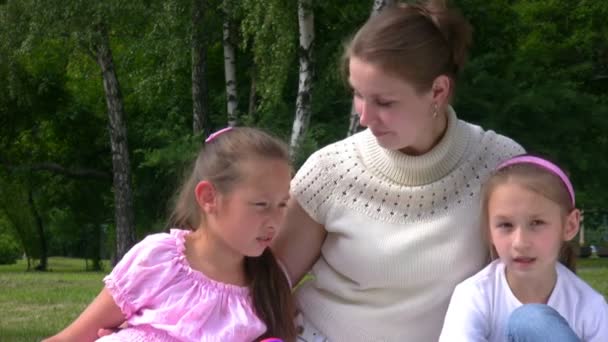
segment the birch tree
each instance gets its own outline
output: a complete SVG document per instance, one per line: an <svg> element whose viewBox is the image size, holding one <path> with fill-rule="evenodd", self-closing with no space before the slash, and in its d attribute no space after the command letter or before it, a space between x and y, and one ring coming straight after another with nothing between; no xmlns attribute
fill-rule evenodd
<svg viewBox="0 0 608 342"><path fill-rule="evenodd" d="M191 19L192 26L191 49L191 73L193 113L193 133L198 133L208 129L207 125L209 112L208 98L207 73L207 41L205 37L204 22L203 20L207 4L205 0L192 0Z"/></svg>
<svg viewBox="0 0 608 342"><path fill-rule="evenodd" d="M108 113L110 142L112 159L116 231L116 262L136 243L134 216L131 183L131 167L128 146L128 142L123 99L114 65L112 51L110 47L108 32L105 23L97 23L95 30L97 41L92 43L96 60L102 72L103 83Z"/></svg>
<svg viewBox="0 0 608 342"><path fill-rule="evenodd" d="M128 14L133 13L144 14L146 5L136 1L127 3L110 1L92 5L86 0L65 2L61 1L33 1L33 12L37 14L32 19L35 30L30 33L32 39L39 39L43 37L52 37L56 39L64 39L75 47L80 52L90 57L100 68L107 111L112 167L116 237L116 248L114 261L119 260L136 243L133 200L131 184L131 164L129 154L128 139L123 97L114 63L110 40L110 34L133 25L144 19L144 15L135 20Z"/></svg>
<svg viewBox="0 0 608 342"><path fill-rule="evenodd" d="M384 8L394 5L394 0L374 0L374 1L371 14L372 16L377 14L381 12Z"/></svg>
<svg viewBox="0 0 608 342"><path fill-rule="evenodd" d="M233 5L231 0L223 0L223 7L224 16L223 27L223 39L224 61L225 75L226 91L227 113L228 126L235 126L238 122L238 105L237 90L236 67L236 56L234 42L234 34L232 22Z"/></svg>
<svg viewBox="0 0 608 342"><path fill-rule="evenodd" d="M304 136L310 121L311 111L312 79L313 73L312 54L312 50L314 39L314 20L312 6L312 0L298 0L298 7L299 45L299 79L295 118L293 122L292 132L290 142L290 154L293 159Z"/></svg>
<svg viewBox="0 0 608 342"><path fill-rule="evenodd" d="M357 113L353 103L350 112L349 123L349 127L347 132L347 136L350 136L357 132L361 130L362 128L359 123L359 113ZM394 0L374 0L371 13L371 16L377 15L379 13L386 7L394 5Z"/></svg>

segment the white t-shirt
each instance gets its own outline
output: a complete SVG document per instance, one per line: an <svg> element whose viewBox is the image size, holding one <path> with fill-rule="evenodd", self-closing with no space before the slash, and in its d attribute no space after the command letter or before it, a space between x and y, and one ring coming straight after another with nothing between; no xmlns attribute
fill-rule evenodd
<svg viewBox="0 0 608 342"><path fill-rule="evenodd" d="M507 322L512 311L523 304L515 297L507 283L504 264L497 259L480 272L464 281L456 287L451 299L439 341L505 341L505 331ZM586 342L608 342L608 305L602 295L597 292L563 265L558 263L556 267L557 273L557 279L555 287L550 296L547 304L562 315L579 338Z"/></svg>

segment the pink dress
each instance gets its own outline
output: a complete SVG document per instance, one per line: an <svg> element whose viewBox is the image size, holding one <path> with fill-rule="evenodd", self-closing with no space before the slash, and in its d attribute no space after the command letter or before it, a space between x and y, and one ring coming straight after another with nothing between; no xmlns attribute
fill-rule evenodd
<svg viewBox="0 0 608 342"><path fill-rule="evenodd" d="M174 229L169 232L150 235L133 247L104 279L106 286L127 319L128 327L117 332L96 340L105 342L116 341L142 342L207 341L238 342L253 341L266 331L266 325L255 315L248 288L214 281L198 271L191 269L185 257L185 237L190 231Z"/></svg>

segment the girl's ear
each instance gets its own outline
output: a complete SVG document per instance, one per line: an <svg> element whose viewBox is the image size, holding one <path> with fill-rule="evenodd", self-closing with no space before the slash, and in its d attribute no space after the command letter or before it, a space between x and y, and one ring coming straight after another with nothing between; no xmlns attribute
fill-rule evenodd
<svg viewBox="0 0 608 342"><path fill-rule="evenodd" d="M217 205L217 193L212 183L208 181L203 180L198 183L195 188L195 197L199 207L202 210L206 213L210 213L214 211Z"/></svg>
<svg viewBox="0 0 608 342"><path fill-rule="evenodd" d="M569 241L575 237L579 230L580 220L580 210L575 209L570 212L566 218L565 225L564 233L563 237L564 241Z"/></svg>

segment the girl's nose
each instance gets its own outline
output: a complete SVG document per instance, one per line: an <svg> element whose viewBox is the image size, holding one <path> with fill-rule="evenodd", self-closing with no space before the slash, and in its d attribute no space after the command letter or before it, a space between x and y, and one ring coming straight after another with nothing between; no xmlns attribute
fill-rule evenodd
<svg viewBox="0 0 608 342"><path fill-rule="evenodd" d="M273 209L268 218L267 224L268 228L274 231L278 229L282 224L286 214L285 208L281 207L277 207Z"/></svg>
<svg viewBox="0 0 608 342"><path fill-rule="evenodd" d="M517 228L513 234L514 234L513 243L514 247L519 248L524 248L528 246L529 244L529 235L525 229L521 227L520 227L518 228Z"/></svg>

